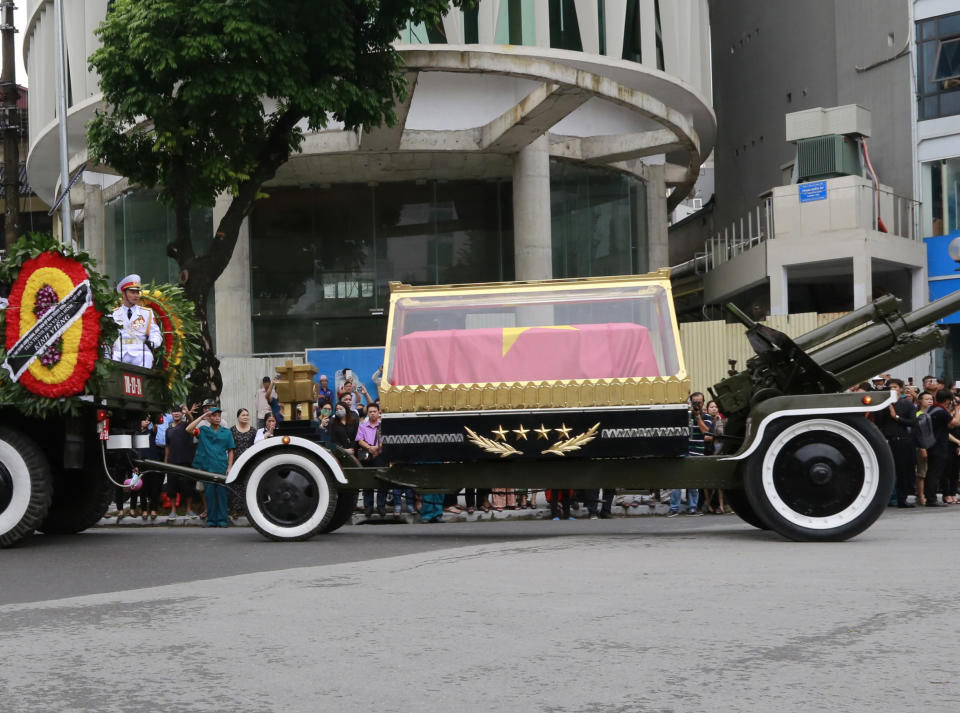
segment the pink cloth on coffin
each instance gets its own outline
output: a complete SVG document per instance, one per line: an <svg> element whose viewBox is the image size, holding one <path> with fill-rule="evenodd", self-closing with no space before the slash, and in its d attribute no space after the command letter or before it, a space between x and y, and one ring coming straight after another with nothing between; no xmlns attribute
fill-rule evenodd
<svg viewBox="0 0 960 713"><path fill-rule="evenodd" d="M630 323L609 323L553 327L493 328L415 332L401 337L397 344L396 361L392 384L403 385L612 378L660 376L649 331L646 327Z"/></svg>

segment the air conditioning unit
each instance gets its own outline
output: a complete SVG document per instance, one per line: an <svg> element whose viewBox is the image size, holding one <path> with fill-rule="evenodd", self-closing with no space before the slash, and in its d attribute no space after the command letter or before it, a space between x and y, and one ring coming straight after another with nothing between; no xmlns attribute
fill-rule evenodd
<svg viewBox="0 0 960 713"><path fill-rule="evenodd" d="M861 175L862 171L860 163L859 150L856 140L848 136L836 135L829 135L797 140L797 178L798 182L848 175Z"/></svg>

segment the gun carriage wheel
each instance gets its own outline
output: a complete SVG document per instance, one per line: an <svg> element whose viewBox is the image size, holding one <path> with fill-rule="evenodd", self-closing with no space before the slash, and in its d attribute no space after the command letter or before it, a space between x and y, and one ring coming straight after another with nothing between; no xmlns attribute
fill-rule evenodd
<svg viewBox="0 0 960 713"><path fill-rule="evenodd" d="M324 465L307 453L275 448L247 467L245 494L245 502L250 522L265 537L279 541L295 541L308 539L319 532L329 531L337 513L338 495L332 475Z"/></svg>
<svg viewBox="0 0 960 713"><path fill-rule="evenodd" d="M794 541L840 541L853 537L867 528L880 516L889 500L893 482L894 464L886 441L874 425L861 416L847 419L814 418L774 422L768 430L758 451L751 456L745 468L744 481L748 502L760 519L776 532Z"/></svg>
<svg viewBox="0 0 960 713"><path fill-rule="evenodd" d="M764 530L768 530L769 528L753 509L744 490L740 489L728 489L724 491L725 501L742 520L753 527Z"/></svg>
<svg viewBox="0 0 960 713"><path fill-rule="evenodd" d="M38 446L29 437L10 429L0 427L0 547L12 546L24 540L42 523L49 509L52 495L50 468L46 458Z"/></svg>

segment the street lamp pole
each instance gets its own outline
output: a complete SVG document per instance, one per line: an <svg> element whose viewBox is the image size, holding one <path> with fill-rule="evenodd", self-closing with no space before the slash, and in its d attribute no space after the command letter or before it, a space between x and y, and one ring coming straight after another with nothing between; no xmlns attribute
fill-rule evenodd
<svg viewBox="0 0 960 713"><path fill-rule="evenodd" d="M57 107L59 131L60 179L60 190L64 191L69 182L69 150L67 141L67 83L65 54L63 0L54 0L54 7L56 35L57 63ZM75 247L72 234L72 210L68 190L60 205L61 227L61 242L71 247Z"/></svg>
<svg viewBox="0 0 960 713"><path fill-rule="evenodd" d="M16 31L13 18L14 4L13 0L3 0L0 9L2 13L2 23L0 29L2 36L2 55L3 65L0 74L0 94L2 94L2 120L0 126L3 135L4 157L4 170L5 218L3 243L8 250L20 235L19 148L20 137L18 104L19 96L15 73L15 50L14 35Z"/></svg>

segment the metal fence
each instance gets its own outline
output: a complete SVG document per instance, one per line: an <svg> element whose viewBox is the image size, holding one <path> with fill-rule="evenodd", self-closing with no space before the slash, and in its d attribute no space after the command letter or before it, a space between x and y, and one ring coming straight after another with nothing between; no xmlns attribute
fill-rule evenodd
<svg viewBox="0 0 960 713"><path fill-rule="evenodd" d="M774 219L772 199L768 197L747 214L723 229L706 241L704 269L709 271L773 237L774 233Z"/></svg>

